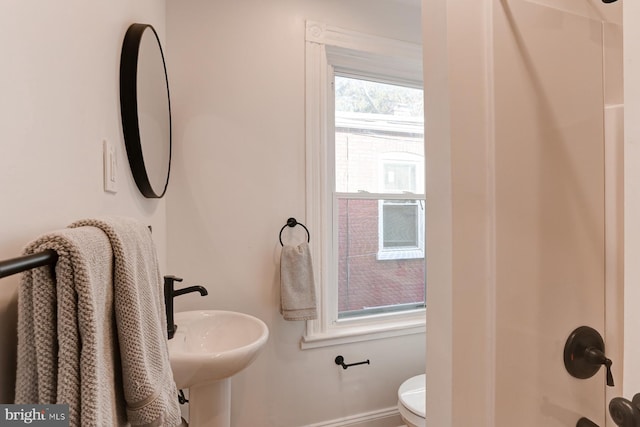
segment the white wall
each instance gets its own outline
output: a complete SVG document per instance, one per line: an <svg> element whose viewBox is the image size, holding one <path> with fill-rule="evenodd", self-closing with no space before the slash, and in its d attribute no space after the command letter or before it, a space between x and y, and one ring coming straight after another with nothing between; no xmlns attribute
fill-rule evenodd
<svg viewBox="0 0 640 427"><path fill-rule="evenodd" d="M168 264L172 273L185 278L184 284L201 284L209 289L209 297L189 295L176 299L176 310L200 308L239 310L256 316L267 322L271 334L267 346L252 366L232 379L232 423L237 426L300 426L396 406L398 385L411 376L424 372L425 342L424 334L302 351L298 348L305 322L284 322L279 313L279 231L290 215L305 222L304 58L305 20L309 19L352 30L420 43L420 12L416 2L377 0L326 1L308 0L283 0L266 2L261 0L223 1L167 1L168 57L176 140L173 171L167 203L168 239ZM348 361L371 360L371 364L343 370L333 363L339 353ZM388 425L398 425L397 417ZM310 230L312 240L317 230Z"/></svg>
<svg viewBox="0 0 640 427"><path fill-rule="evenodd" d="M143 199L136 190L128 166L122 137L119 103L119 68L122 39L127 28L133 21L153 24L164 39L165 27L165 3L157 0L90 2L79 0L61 0L53 2L6 0L0 6L0 51L3 55L0 76L0 260L20 256L23 247L41 234L53 229L62 228L74 220L104 214L116 214L136 217L153 226L162 267L165 259L166 202ZM15 291L19 277L13 276L0 281L0 402L12 402L15 371L15 332L16 322ZM115 195L104 193L102 187L102 141L107 137L118 150L119 192Z"/></svg>
<svg viewBox="0 0 640 427"><path fill-rule="evenodd" d="M427 411L430 426L491 426L493 398L491 387L493 375L491 336L492 307L489 282L493 279L491 265L491 178L490 154L491 128L488 121L490 105L488 55L488 0L423 0L424 51L427 181L427 265L428 294L427 299Z"/></svg>

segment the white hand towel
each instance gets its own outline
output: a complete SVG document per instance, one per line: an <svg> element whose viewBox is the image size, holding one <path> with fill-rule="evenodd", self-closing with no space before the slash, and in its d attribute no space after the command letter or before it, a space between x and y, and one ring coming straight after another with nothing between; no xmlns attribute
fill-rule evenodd
<svg viewBox="0 0 640 427"><path fill-rule="evenodd" d="M316 298L311 255L308 243L305 242L297 246L291 246L287 245L283 246L281 254L281 306L280 310L285 320L308 320L317 318Z"/></svg>

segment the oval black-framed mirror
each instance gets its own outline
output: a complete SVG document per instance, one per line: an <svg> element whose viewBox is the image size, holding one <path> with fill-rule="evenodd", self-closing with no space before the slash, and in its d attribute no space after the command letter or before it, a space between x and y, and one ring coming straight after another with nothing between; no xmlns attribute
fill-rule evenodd
<svg viewBox="0 0 640 427"><path fill-rule="evenodd" d="M123 131L128 160L136 184L141 193L148 198L160 198L164 196L168 185L170 172L172 140L171 133L171 111L168 80L165 61L159 37L154 28L148 24L133 23L128 29L125 35L122 47L120 69L120 99Z"/></svg>

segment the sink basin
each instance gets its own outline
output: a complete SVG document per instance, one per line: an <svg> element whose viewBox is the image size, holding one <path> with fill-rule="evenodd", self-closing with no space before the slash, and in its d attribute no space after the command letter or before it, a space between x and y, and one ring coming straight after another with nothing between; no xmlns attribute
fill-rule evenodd
<svg viewBox="0 0 640 427"><path fill-rule="evenodd" d="M169 357L176 384L179 389L189 388L226 379L241 371L253 362L268 339L269 331L264 322L252 316L237 312L213 310L201 310L175 313L174 319L177 329L173 338L168 341Z"/></svg>

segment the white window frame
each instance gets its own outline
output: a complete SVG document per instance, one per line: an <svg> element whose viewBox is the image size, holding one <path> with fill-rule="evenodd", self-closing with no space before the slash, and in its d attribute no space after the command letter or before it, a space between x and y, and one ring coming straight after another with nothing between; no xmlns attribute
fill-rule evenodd
<svg viewBox="0 0 640 427"><path fill-rule="evenodd" d="M361 76L362 72L383 82L399 83L414 87L422 87L422 49L420 45L346 30L307 20L305 55L306 161L307 181L306 222L308 227L316 231L310 243L314 261L314 270L318 308L318 319L307 321L305 332L301 341L301 348L306 349L425 332L425 308L393 313L386 313L338 320L337 287L337 274L332 262L337 240L332 224L335 213L332 201L332 189L327 177L335 177L334 166L331 161L333 153L328 151L334 147L329 142L335 131L332 83L334 70L338 69L342 75L352 72L356 76Z"/></svg>
<svg viewBox="0 0 640 427"><path fill-rule="evenodd" d="M407 190L414 194L406 193L402 194L406 197L414 197L407 200L406 205L416 205L418 222L417 231L417 245L412 247L384 248L384 210L385 200L380 200L378 204L379 215L378 230L379 241L377 256L377 260L419 259L417 258L424 258L424 239L425 235L424 224L425 217L424 182L416 182L415 188ZM380 165L380 188L383 193L390 193L390 190L384 186L385 175L384 170L385 165L390 164L406 164L415 166L415 173L416 177L424 177L424 158L413 153L391 152L383 154L379 161ZM393 201L400 202L399 198L395 197Z"/></svg>
<svg viewBox="0 0 640 427"><path fill-rule="evenodd" d="M417 213L416 217L417 221L417 243L415 247L384 247L384 208L386 200L379 200L378 205L379 216L378 229L379 242L377 256L377 260L419 259L424 258L424 201L421 199L413 199L404 203L398 199L393 201L403 206L410 206L415 207Z"/></svg>

